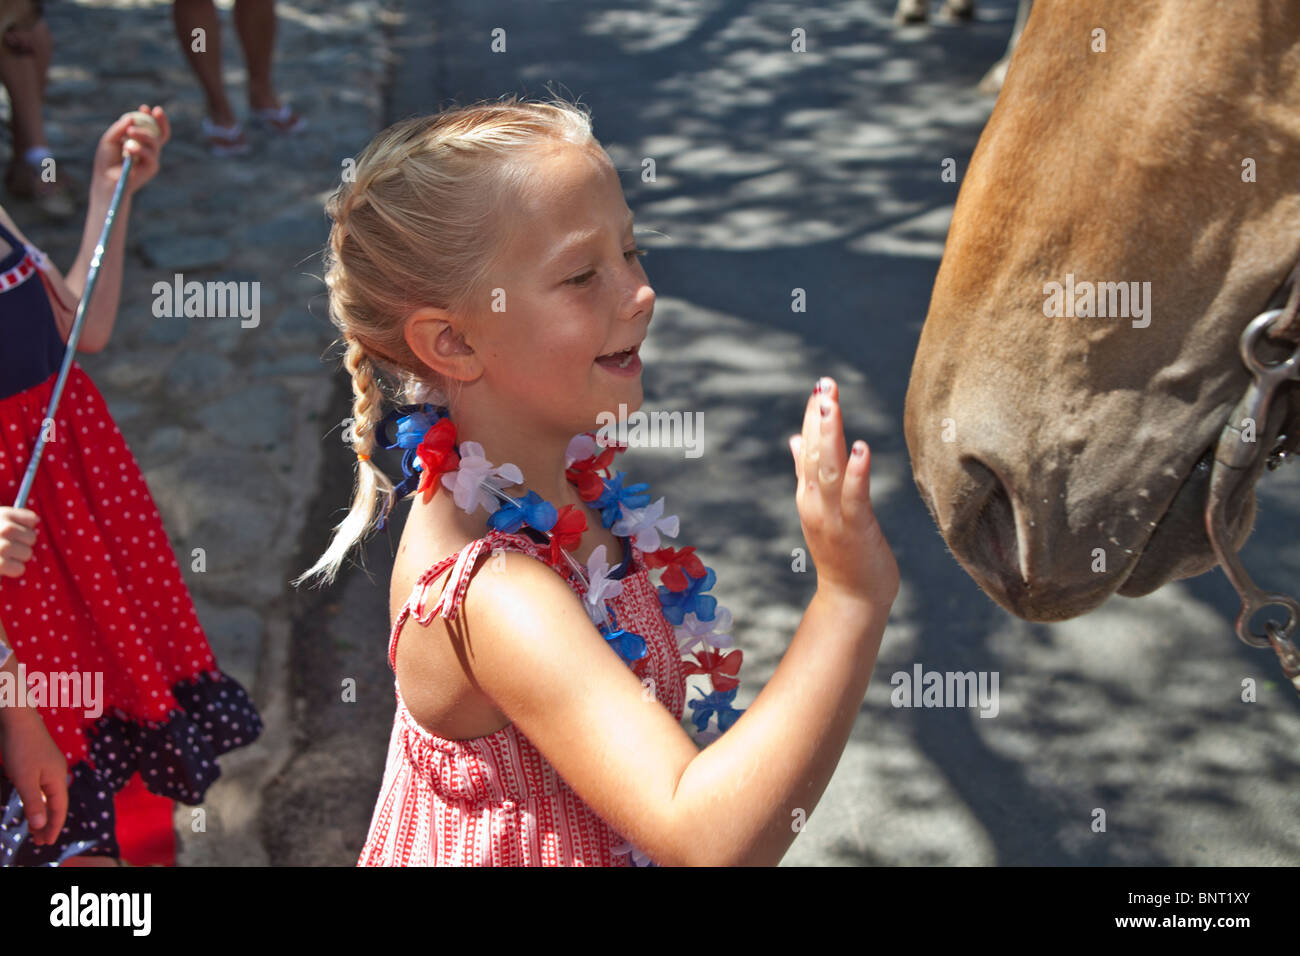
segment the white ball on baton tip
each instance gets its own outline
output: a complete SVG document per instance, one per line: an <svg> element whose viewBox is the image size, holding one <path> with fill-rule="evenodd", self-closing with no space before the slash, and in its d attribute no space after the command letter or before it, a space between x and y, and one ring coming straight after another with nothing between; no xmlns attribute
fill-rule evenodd
<svg viewBox="0 0 1300 956"><path fill-rule="evenodd" d="M130 124L146 130L156 137L160 135L160 129L156 121L150 114L140 111L134 111L129 114L130 120ZM128 139L124 145L124 149L129 144L137 141L133 139Z"/></svg>

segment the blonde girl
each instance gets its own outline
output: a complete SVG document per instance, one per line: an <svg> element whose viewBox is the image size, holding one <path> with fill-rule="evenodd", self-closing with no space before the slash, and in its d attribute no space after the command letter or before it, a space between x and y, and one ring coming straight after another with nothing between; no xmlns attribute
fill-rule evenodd
<svg viewBox="0 0 1300 956"><path fill-rule="evenodd" d="M615 452L595 442L600 413L643 403L639 349L650 330L655 300L633 240L633 221L612 162L592 134L589 114L566 102L526 103L511 99L405 120L377 135L327 205L333 224L326 256L331 318L342 334L355 397L351 427L358 472L356 495L327 552L301 578L328 580L393 499L415 492L395 560L390 597L390 661L396 673L397 709L381 788L360 865L483 865L776 864L797 836L791 820L814 809L839 759L865 692L898 583L897 567L870 506L866 443L846 451L835 383L823 378L807 402L801 435L790 438L797 479L796 504L819 577L816 593L774 676L745 712L732 707L738 658L725 653L724 611L705 593L714 577L689 547L676 547L677 519L608 466ZM403 447L408 478L396 487L374 458L381 447ZM714 693L686 702L686 674L709 673ZM707 745L702 751L680 723L688 705ZM650 569L663 571L656 591Z"/></svg>

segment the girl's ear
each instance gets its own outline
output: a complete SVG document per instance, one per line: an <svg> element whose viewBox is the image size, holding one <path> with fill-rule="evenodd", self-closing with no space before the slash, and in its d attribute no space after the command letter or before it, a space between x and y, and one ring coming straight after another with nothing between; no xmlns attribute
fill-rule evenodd
<svg viewBox="0 0 1300 956"><path fill-rule="evenodd" d="M414 354L428 367L452 380L468 382L477 378L482 370L477 354L467 341L462 324L450 313L440 308L426 307L415 311L407 318L404 328L405 339Z"/></svg>

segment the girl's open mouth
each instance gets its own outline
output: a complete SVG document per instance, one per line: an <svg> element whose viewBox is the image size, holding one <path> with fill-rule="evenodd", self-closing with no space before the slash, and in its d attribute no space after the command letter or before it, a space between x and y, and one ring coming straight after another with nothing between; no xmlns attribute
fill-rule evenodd
<svg viewBox="0 0 1300 956"><path fill-rule="evenodd" d="M596 363L613 372L621 374L636 374L642 368L638 353L638 347L634 346L623 351L596 358Z"/></svg>

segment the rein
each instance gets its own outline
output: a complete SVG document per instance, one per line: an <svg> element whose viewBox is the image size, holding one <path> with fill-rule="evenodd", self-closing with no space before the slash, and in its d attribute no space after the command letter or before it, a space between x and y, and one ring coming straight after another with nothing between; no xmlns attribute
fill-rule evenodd
<svg viewBox="0 0 1300 956"><path fill-rule="evenodd" d="M1205 511L1206 525L1210 543L1227 577L1241 598L1242 607L1235 624L1236 635L1250 647L1272 647L1288 680L1300 693L1300 655L1291 639L1300 618L1300 602L1290 595L1263 591L1256 586L1230 542L1228 527L1228 505L1234 494L1241 489L1263 450L1262 437L1266 436L1268 419L1279 389L1287 382L1300 380L1300 264L1296 265L1284 286L1290 290L1282 308L1269 308L1249 322L1240 339L1241 358L1253 378L1223 428L1216 447ZM1283 361L1269 364L1261 359L1257 351L1259 340L1267 335L1293 345L1292 354ZM1275 469L1300 443L1300 435L1280 435L1264 459L1269 470ZM1262 609L1274 606L1284 608L1288 614L1284 625L1267 619L1263 635L1250 630L1252 618Z"/></svg>

